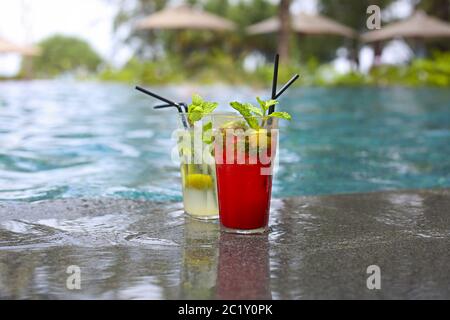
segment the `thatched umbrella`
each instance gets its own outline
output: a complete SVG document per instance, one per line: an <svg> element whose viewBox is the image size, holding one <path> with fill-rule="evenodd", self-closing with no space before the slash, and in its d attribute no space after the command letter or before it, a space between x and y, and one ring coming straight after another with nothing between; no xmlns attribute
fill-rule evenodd
<svg viewBox="0 0 450 320"><path fill-rule="evenodd" d="M387 40L399 37L407 38L423 39L445 37L450 37L450 24L433 17L429 16L423 11L418 11L410 17L402 21L390 24L379 30L368 32L362 35L361 39L365 42L373 42Z"/></svg>
<svg viewBox="0 0 450 320"><path fill-rule="evenodd" d="M39 54L39 50L37 48L33 47L23 46L17 45L11 42L4 39L0 38L0 53L15 53L20 54L26 56L32 56L37 55Z"/></svg>
<svg viewBox="0 0 450 320"><path fill-rule="evenodd" d="M291 25L292 31L302 34L317 35L327 34L338 35L351 38L356 37L356 32L352 29L329 18L319 15L310 15L301 13L291 16ZM273 17L248 27L247 32L252 35L279 32L281 24L278 17Z"/></svg>
<svg viewBox="0 0 450 320"><path fill-rule="evenodd" d="M221 31L234 30L236 25L231 21L221 17L202 10L196 9L186 5L180 5L182 6L173 7L164 9L149 16L138 22L137 29L186 29L209 30Z"/></svg>

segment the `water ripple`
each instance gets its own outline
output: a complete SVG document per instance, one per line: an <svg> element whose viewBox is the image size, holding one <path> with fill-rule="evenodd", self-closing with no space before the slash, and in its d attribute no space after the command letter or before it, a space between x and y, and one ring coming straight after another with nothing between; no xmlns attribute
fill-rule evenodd
<svg viewBox="0 0 450 320"><path fill-rule="evenodd" d="M0 200L18 200L35 201L45 199L106 196L122 198L164 201L181 200L178 165L171 162L170 153L174 143L171 139L171 133L177 126L177 119L172 112L156 112L150 107L156 102L136 93L131 87L112 84L42 81L0 83ZM280 101L280 108L292 113L294 121L282 124L280 167L274 182L274 197L314 194L328 194L398 189L450 187L450 112L448 106L450 92L444 89L358 88L306 88L292 90ZM211 99L220 101L222 111L230 97L252 101L256 95L264 94L245 87L202 87L181 86L156 89L175 100L188 100L194 90Z"/></svg>

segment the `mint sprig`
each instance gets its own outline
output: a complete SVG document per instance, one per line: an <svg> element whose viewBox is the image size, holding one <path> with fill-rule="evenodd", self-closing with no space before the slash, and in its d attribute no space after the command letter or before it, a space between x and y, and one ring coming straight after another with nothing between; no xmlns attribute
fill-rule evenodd
<svg viewBox="0 0 450 320"><path fill-rule="evenodd" d="M244 118L252 129L258 130L266 123L269 118L278 118L287 120L291 120L292 118L290 114L286 112L274 112L268 115L268 110L274 105L278 104L278 100L270 100L264 101L257 97L256 99L259 105L259 109L250 103L242 103L234 101L230 103L231 107L240 113ZM262 118L262 123L260 124L258 123L257 118Z"/></svg>
<svg viewBox="0 0 450 320"><path fill-rule="evenodd" d="M292 118L290 114L286 112L274 112L270 114L267 117L271 118L272 117L278 118L291 121L289 120L293 119Z"/></svg>
<svg viewBox="0 0 450 320"><path fill-rule="evenodd" d="M243 104L238 102L231 102L230 104L232 108L233 108L239 112L244 118L252 129L259 129L260 127L256 118L255 117L254 113L254 109L257 109L254 106L248 103Z"/></svg>
<svg viewBox="0 0 450 320"><path fill-rule="evenodd" d="M205 101L201 96L197 94L193 94L192 98L192 102L188 107L188 119L190 122L192 124L200 120L206 115L211 113L217 108L218 104L217 102L213 102Z"/></svg>
<svg viewBox="0 0 450 320"><path fill-rule="evenodd" d="M276 100L270 100L264 101L257 97L256 99L258 102L264 114L268 111L270 107L278 104L278 101Z"/></svg>

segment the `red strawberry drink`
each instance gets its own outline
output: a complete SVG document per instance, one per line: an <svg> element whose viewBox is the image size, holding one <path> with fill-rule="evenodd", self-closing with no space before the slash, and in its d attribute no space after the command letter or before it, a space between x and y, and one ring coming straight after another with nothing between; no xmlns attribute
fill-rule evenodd
<svg viewBox="0 0 450 320"><path fill-rule="evenodd" d="M267 231L269 217L272 186L272 168L276 154L277 124L277 119L266 120L255 118L253 119L262 124L256 129L251 128L241 115L213 115L213 121L215 132L215 141L214 145L220 222L225 231L241 233L262 233Z"/></svg>

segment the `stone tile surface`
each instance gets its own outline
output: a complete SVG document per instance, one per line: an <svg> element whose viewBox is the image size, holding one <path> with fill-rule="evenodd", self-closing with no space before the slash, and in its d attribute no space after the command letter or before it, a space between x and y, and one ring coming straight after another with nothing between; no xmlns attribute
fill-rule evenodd
<svg viewBox="0 0 450 320"><path fill-rule="evenodd" d="M272 201L271 232L265 235L243 236L221 233L218 223L203 223L184 216L181 204L109 199L70 199L32 203L0 203L0 298L17 299L285 299L450 299L450 190L380 192L376 193L291 198ZM81 267L81 290L67 290L67 268L70 264ZM367 268L372 264L381 268L381 290L367 290Z"/></svg>

